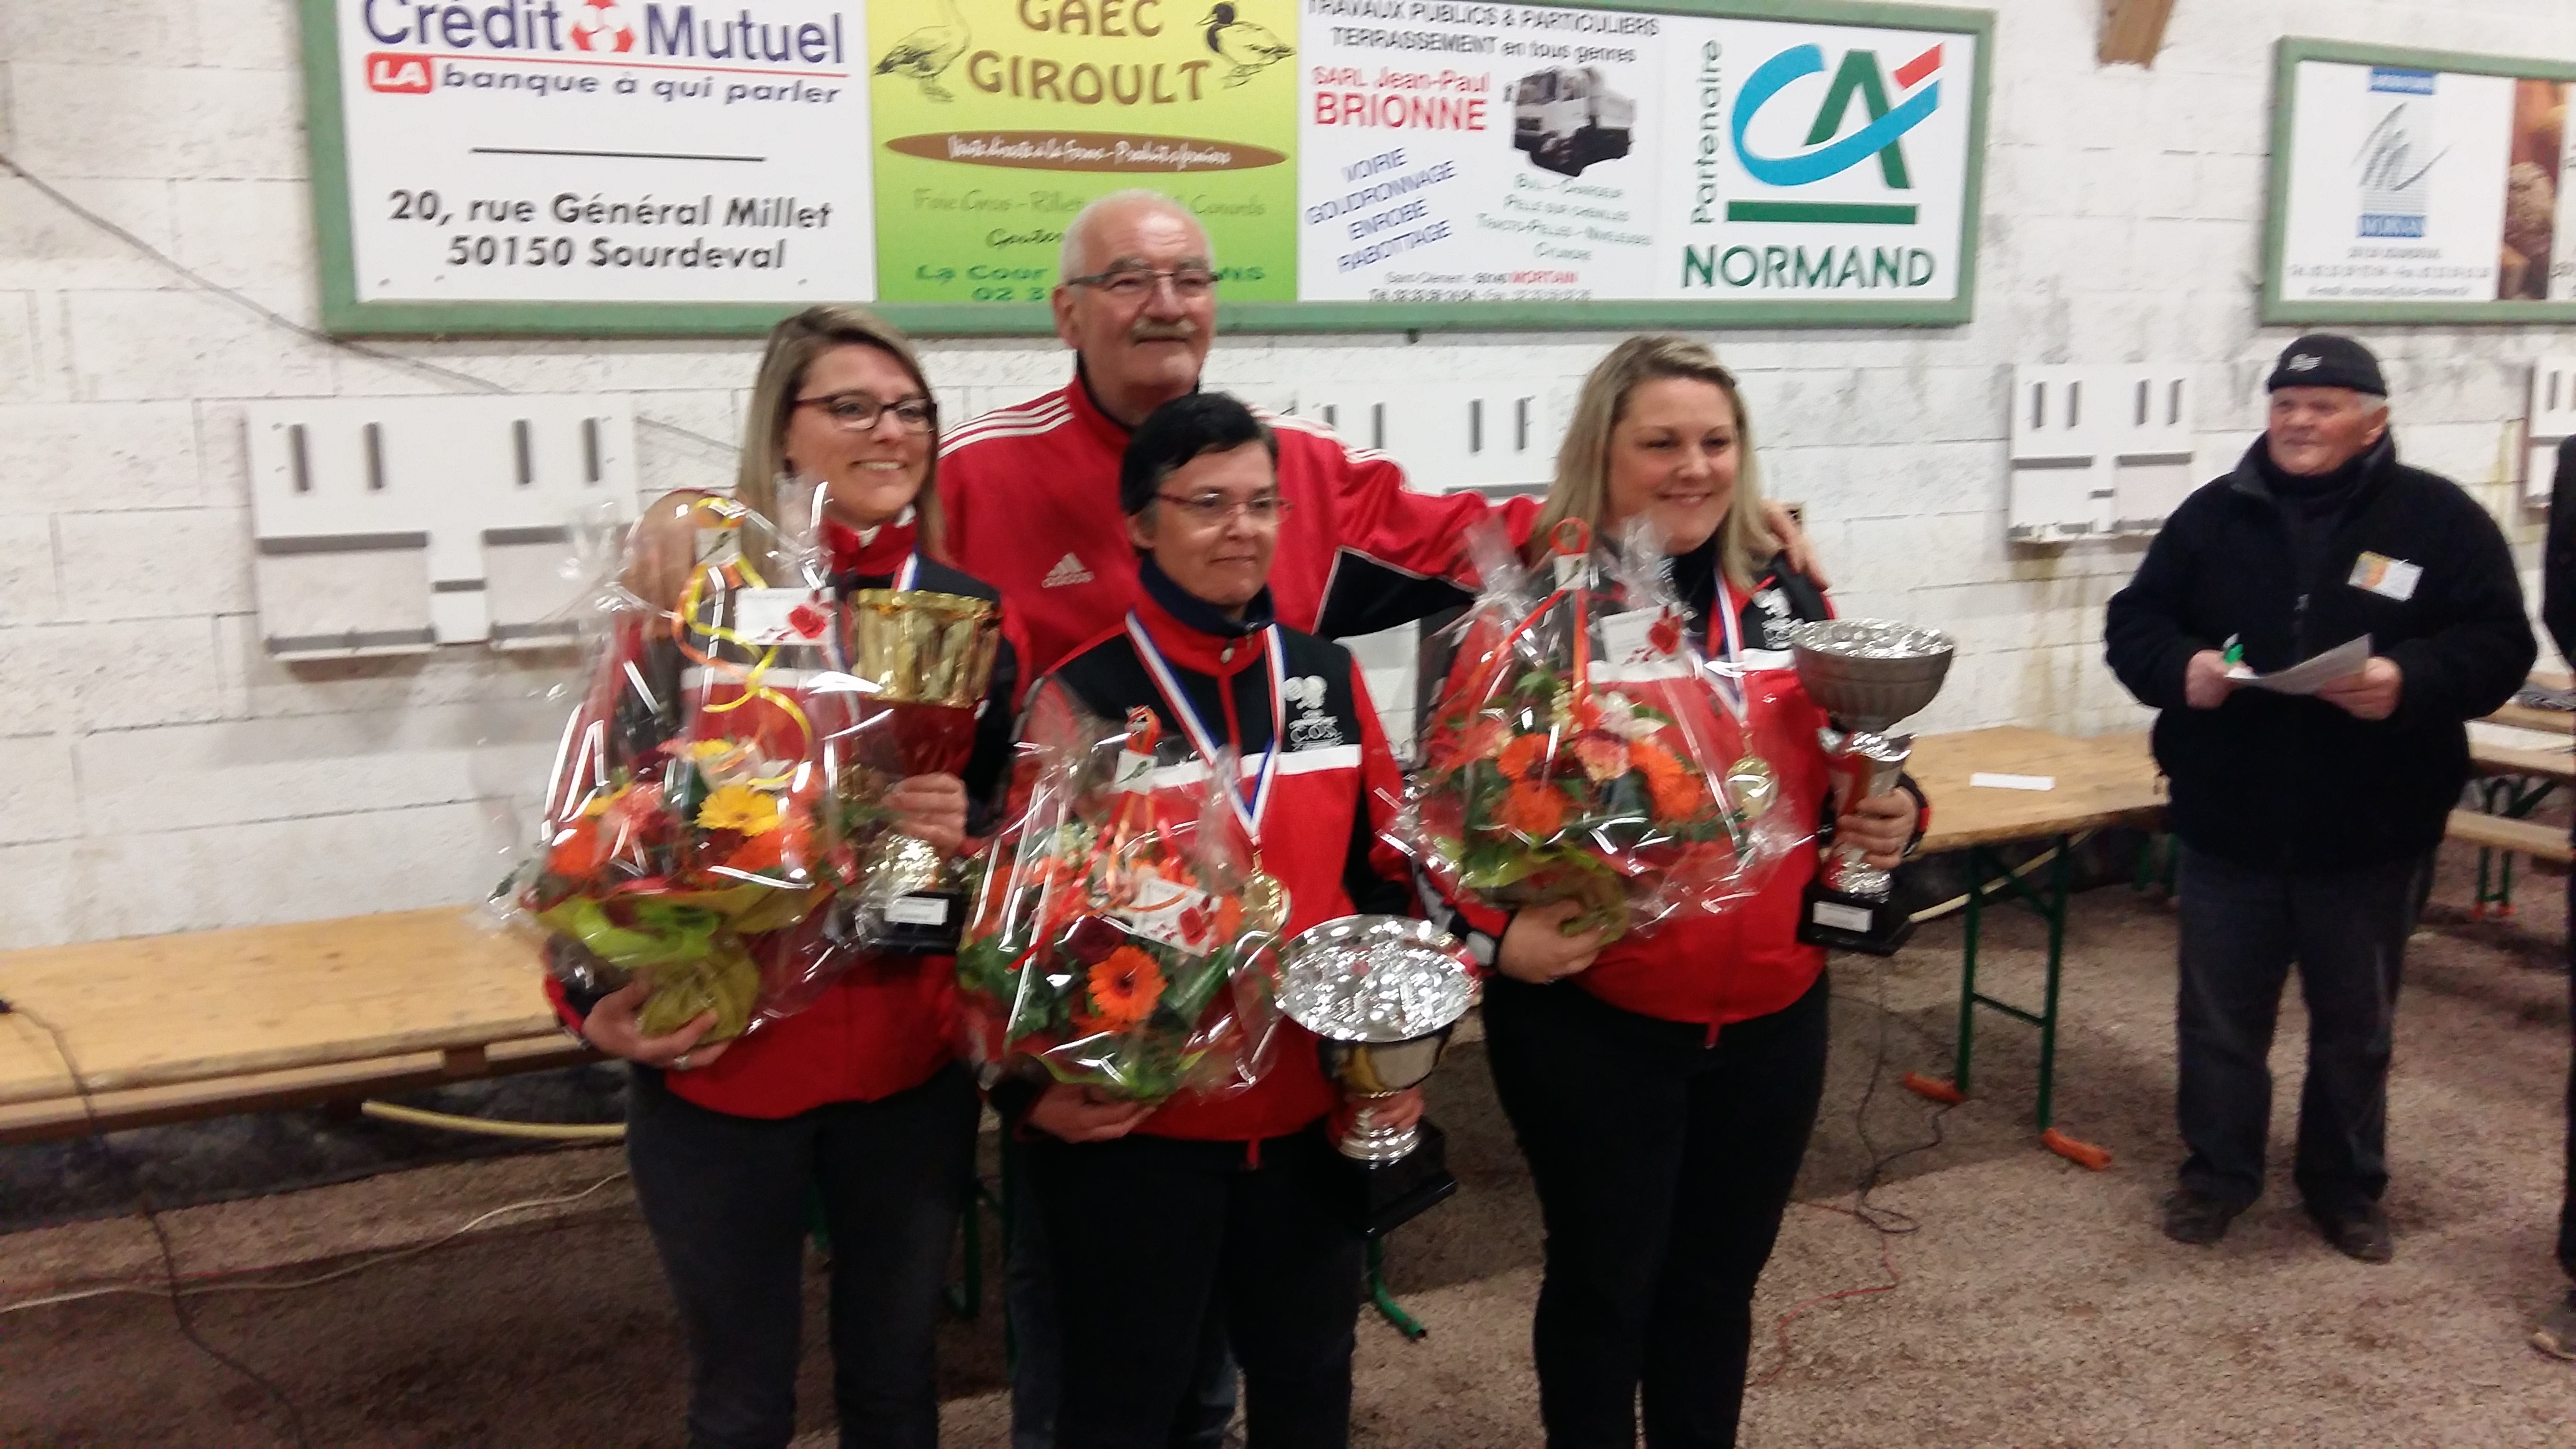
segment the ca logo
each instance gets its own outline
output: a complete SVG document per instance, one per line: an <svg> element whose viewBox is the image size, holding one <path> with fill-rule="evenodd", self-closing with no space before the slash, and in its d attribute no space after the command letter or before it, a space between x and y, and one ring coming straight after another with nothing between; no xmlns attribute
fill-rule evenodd
<svg viewBox="0 0 2576 1449"><path fill-rule="evenodd" d="M1902 138L1938 108L1940 87L1936 76L1941 64L1941 47L1936 45L1892 73L1897 89L1914 93L1892 108L1874 51L1848 51L1834 75L1805 140L1806 151L1787 157L1764 156L1747 145L1746 132L1755 115L1789 84L1827 69L1821 47L1809 43L1784 50L1756 68L1745 82L1733 113L1732 145L1748 175L1768 185L1787 188L1807 185L1839 174L1876 155L1887 187L1910 190L1910 178L1901 146ZM1870 121L1852 134L1836 140L1855 98L1866 107Z"/></svg>

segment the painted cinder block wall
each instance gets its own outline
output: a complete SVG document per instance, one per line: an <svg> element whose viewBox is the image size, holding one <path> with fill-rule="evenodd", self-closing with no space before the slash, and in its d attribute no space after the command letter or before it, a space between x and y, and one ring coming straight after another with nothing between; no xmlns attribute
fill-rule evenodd
<svg viewBox="0 0 2576 1449"><path fill-rule="evenodd" d="M247 399L442 392L453 385L271 325L66 214L21 181L0 178L0 698L0 946L355 914L473 899L499 874L510 839L509 797L528 793L552 741L556 666L467 648L428 657L288 668L263 656L254 612L242 412ZM2576 0L2181 0L2155 69L2095 65L2093 0L1993 0L1999 18L1977 321L1954 330L1732 331L1713 340L1744 376L1771 490L1806 504L1848 612L1886 613L1953 630L1964 652L1925 729L2019 722L2089 734L2144 722L2099 661L2101 607L2136 562L2140 544L2010 550L2004 536L2006 397L2013 363L2186 362L2196 367L2204 460L2222 467L2256 430L2259 377L2288 334L2254 323L2273 38L2290 32L2414 46L2576 57ZM19 0L0 9L0 145L22 165L206 277L308 325L316 309L296 24L290 0ZM753 359L748 341L375 343L515 390L632 392L646 485L722 485ZM2514 498L2515 451L2530 359L2576 346L2571 330L2422 328L2365 333L2391 364L2404 452L2470 485L2533 558L2540 521ZM1600 334L1224 339L1212 364L1216 381L1262 393L1323 376L1353 383L1577 377L1611 339ZM1060 382L1068 361L1051 342L934 342L928 360L951 409L999 406ZM1402 687L1399 651L1369 651L1382 694Z"/></svg>

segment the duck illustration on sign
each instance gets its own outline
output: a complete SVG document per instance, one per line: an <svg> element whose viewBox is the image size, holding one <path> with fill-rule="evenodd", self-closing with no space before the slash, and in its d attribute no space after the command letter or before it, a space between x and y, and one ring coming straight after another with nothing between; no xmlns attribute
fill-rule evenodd
<svg viewBox="0 0 2576 1449"><path fill-rule="evenodd" d="M890 46L875 67L875 74L905 76L917 80L925 97L945 103L955 97L940 84L940 76L964 54L972 34L953 0L940 0L942 21L916 29Z"/></svg>
<svg viewBox="0 0 2576 1449"><path fill-rule="evenodd" d="M1295 54L1294 49L1265 26L1237 18L1237 8L1231 3L1218 3L1204 20L1207 47L1234 68L1223 79L1227 87L1239 86L1268 67Z"/></svg>

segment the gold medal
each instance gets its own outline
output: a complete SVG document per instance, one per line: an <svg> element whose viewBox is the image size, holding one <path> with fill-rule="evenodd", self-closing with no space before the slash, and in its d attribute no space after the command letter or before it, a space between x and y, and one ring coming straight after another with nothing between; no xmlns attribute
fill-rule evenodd
<svg viewBox="0 0 2576 1449"><path fill-rule="evenodd" d="M1773 770L1766 760L1748 754L1729 767L1724 781L1729 798L1743 819L1750 820L1763 814L1777 797L1777 780Z"/></svg>
<svg viewBox="0 0 2576 1449"><path fill-rule="evenodd" d="M1277 879L1256 867L1243 881L1240 898L1247 926L1260 931L1274 934L1283 929L1289 917L1290 901L1288 889Z"/></svg>

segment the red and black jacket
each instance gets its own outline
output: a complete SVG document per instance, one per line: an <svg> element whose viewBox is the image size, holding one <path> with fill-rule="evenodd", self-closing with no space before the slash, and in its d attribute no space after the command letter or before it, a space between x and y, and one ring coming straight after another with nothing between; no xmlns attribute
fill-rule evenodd
<svg viewBox="0 0 2576 1449"><path fill-rule="evenodd" d="M1249 762L1272 746L1272 702L1261 632L1278 628L1289 686L1288 731L1260 841L1262 868L1285 884L1291 900L1285 936L1355 912L1406 914L1413 901L1401 864L1376 844L1385 804L1400 784L1400 772L1352 654L1338 645L1273 622L1266 592L1237 621L1172 585L1147 559L1134 611L1207 729ZM1238 1094L1213 1101L1184 1094L1150 1115L1136 1131L1165 1137L1252 1143L1301 1131L1333 1111L1341 1097L1323 1075L1313 1035L1283 1020L1261 1080ZM1120 720L1136 706L1151 709L1171 738L1187 738L1124 629L1122 625L1071 655L1037 688L1065 690L1082 708L1105 720ZM1006 1113L1025 1106L997 1092Z"/></svg>
<svg viewBox="0 0 2576 1449"><path fill-rule="evenodd" d="M957 1035L955 972L949 957L913 957L863 961L852 967L802 1012L765 1022L704 1067L661 1075L672 1092L700 1106L738 1116L773 1120L834 1102L876 1100L920 1085L954 1058ZM970 798L969 832L988 831L999 807L1014 746L1013 730L1026 653L1015 623L1005 610L1002 643L979 717L975 752L963 776ZM834 588L841 597L861 589L890 587L917 544L913 527L908 521L861 533L827 523ZM1000 602L999 592L979 579L924 556L912 586ZM569 990L550 976L546 988L560 1016L577 1032L597 997Z"/></svg>

